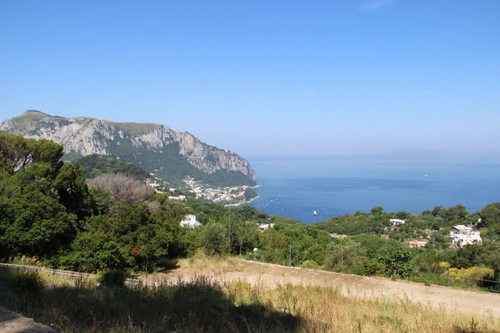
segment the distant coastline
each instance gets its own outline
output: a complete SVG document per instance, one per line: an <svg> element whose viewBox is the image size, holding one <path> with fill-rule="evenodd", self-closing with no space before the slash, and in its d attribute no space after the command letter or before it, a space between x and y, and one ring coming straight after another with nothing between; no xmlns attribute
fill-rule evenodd
<svg viewBox="0 0 500 333"><path fill-rule="evenodd" d="M249 200L244 200L237 203L225 204L223 205L226 207L237 207L242 205L246 205L251 203L261 198L260 197L258 194L257 196L252 198ZM256 189L260 187L261 186L257 184L258 185L252 186L249 188Z"/></svg>
<svg viewBox="0 0 500 333"><path fill-rule="evenodd" d="M489 204L500 201L497 188L500 188L500 158L493 156L487 159L414 159L410 160L387 158L342 158L332 157L309 158L299 157L255 159L252 163L254 169L259 178L258 201L253 201L252 206L273 216L282 216L295 219L305 223L316 223L341 215L362 212L369 212L373 207L380 206L387 212L405 211L409 213L418 214L438 206L449 208L459 204L464 205L469 213L476 213ZM313 211L317 211L317 216L312 215Z"/></svg>
<svg viewBox="0 0 500 333"><path fill-rule="evenodd" d="M259 199L260 197L261 196L257 196L247 201L246 200L242 202L230 204L225 204L224 207L236 207L244 205L249 204Z"/></svg>

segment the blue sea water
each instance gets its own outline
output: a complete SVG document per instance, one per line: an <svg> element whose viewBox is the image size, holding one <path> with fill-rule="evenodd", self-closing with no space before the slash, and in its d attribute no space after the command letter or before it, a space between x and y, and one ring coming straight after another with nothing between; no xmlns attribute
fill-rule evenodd
<svg viewBox="0 0 500 333"><path fill-rule="evenodd" d="M405 211L418 214L438 206L450 207L460 204L464 205L470 213L478 212L487 204L500 201L500 158L492 159L469 159L445 158L421 159L369 157L342 157L324 156L322 157L254 157L249 160L256 173L257 182L260 186L257 190L260 198L252 203L252 206L269 214L293 218L306 223L320 222L335 216L346 214L353 214L357 211L368 212L375 206L382 206L385 212ZM315 210L317 215L312 215Z"/></svg>

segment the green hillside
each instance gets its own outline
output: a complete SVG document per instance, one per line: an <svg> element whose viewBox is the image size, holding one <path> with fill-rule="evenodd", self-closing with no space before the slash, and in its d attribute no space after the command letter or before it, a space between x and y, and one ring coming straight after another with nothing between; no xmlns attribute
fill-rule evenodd
<svg viewBox="0 0 500 333"><path fill-rule="evenodd" d="M84 172L86 178L94 178L103 174L112 174L119 173L135 179L144 181L152 176L145 170L132 164L110 155L100 155L94 154L83 157L76 160Z"/></svg>

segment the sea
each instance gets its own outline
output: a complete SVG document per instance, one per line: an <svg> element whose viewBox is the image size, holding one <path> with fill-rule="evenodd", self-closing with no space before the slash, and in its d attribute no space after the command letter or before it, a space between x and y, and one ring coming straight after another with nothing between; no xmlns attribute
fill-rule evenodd
<svg viewBox="0 0 500 333"><path fill-rule="evenodd" d="M500 202L500 157L482 158L437 157L427 158L364 156L254 156L248 159L256 174L258 199L250 205L269 214L292 218L308 224L324 221L336 216L361 212L370 212L373 207L381 206L386 213L403 211L418 214L438 206L451 207L459 204L464 205L469 213L476 213L489 203Z"/></svg>

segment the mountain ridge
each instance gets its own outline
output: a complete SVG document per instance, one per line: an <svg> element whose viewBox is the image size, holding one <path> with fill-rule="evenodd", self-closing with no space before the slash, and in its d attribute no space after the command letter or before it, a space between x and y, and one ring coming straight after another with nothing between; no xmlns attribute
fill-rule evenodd
<svg viewBox="0 0 500 333"><path fill-rule="evenodd" d="M0 131L29 138L39 139L44 138L63 145L65 154L62 158L69 161L93 154L112 155L143 168L157 177L174 185L181 185L184 178L191 177L207 184L222 186L243 185L255 186L255 172L247 161L230 150L217 148L202 142L188 132L177 132L165 125L148 123L122 122L115 122L88 117L75 117L67 118L59 116L52 116L38 110L27 110L20 116L4 120L0 126Z"/></svg>

